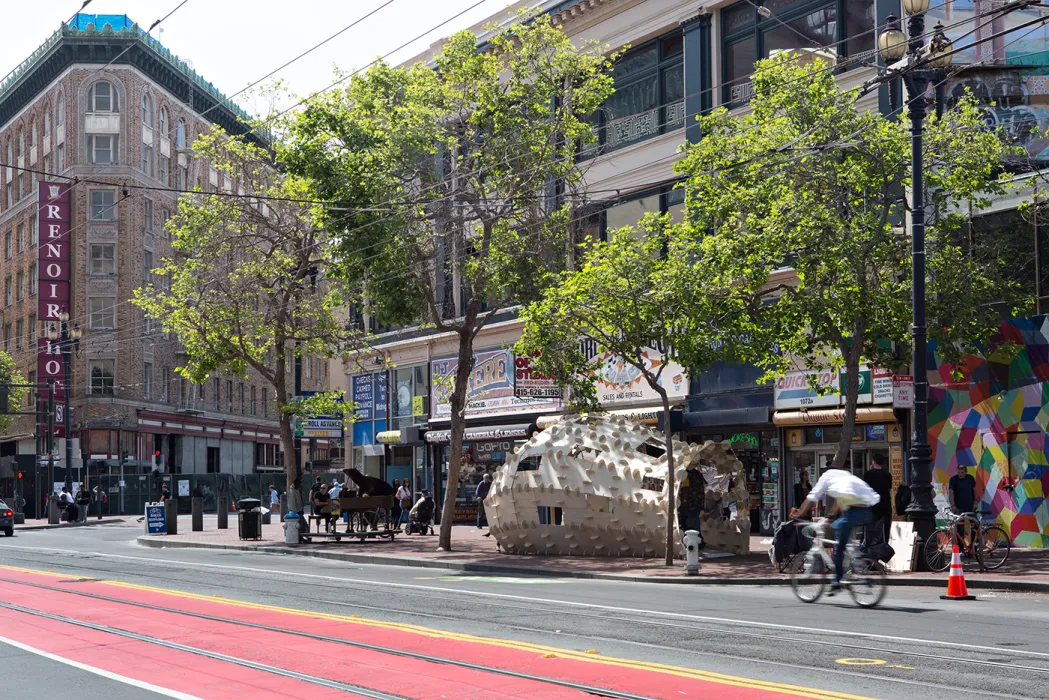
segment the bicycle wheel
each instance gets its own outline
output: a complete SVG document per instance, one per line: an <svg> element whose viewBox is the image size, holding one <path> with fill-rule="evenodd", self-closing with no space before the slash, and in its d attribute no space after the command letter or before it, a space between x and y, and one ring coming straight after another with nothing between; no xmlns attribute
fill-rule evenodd
<svg viewBox="0 0 1049 700"><path fill-rule="evenodd" d="M821 557L812 555L808 553L799 553L791 560L791 585L794 593L802 601L808 603L814 603L823 595L827 582L827 570Z"/></svg>
<svg viewBox="0 0 1049 700"><path fill-rule="evenodd" d="M949 568L953 551L953 545L949 531L938 529L926 540L924 551L926 563L931 572L943 572Z"/></svg>
<svg viewBox="0 0 1049 700"><path fill-rule="evenodd" d="M1000 568L1008 558L1011 548L1011 544L1009 536L1001 526L995 525L984 529L982 546L978 548L978 556L983 567L989 570L994 570Z"/></svg>
<svg viewBox="0 0 1049 700"><path fill-rule="evenodd" d="M851 582L847 587L854 601L861 607L874 607L882 600L886 592L885 571L880 563L867 558L858 558L852 562Z"/></svg>

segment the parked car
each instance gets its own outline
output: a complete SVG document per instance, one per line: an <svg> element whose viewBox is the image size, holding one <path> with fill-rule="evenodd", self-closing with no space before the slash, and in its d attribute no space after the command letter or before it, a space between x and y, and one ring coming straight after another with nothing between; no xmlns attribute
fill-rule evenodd
<svg viewBox="0 0 1049 700"><path fill-rule="evenodd" d="M9 537L13 536L14 512L4 501L0 500L0 530L3 530L5 536Z"/></svg>

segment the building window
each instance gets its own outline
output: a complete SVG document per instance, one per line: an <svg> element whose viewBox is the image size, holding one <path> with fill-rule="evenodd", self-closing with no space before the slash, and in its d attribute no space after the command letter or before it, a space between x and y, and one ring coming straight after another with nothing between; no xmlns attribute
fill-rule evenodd
<svg viewBox="0 0 1049 700"><path fill-rule="evenodd" d="M36 399L37 391L31 389L27 394L28 405L33 407L36 403ZM31 385L35 385L37 375L36 371L30 371L28 374L28 378L27 383Z"/></svg>
<svg viewBox="0 0 1049 700"><path fill-rule="evenodd" d="M16 287L16 298L19 302L25 297L25 273L23 270L19 270L17 274Z"/></svg>
<svg viewBox="0 0 1049 700"><path fill-rule="evenodd" d="M89 162L93 164L118 164L118 137L115 135L93 135L88 135L88 142Z"/></svg>
<svg viewBox="0 0 1049 700"><path fill-rule="evenodd" d="M111 275L115 274L115 244L90 244L90 274L95 275Z"/></svg>
<svg viewBox="0 0 1049 700"><path fill-rule="evenodd" d="M260 394L262 414L264 418L268 417L267 389L262 387Z"/></svg>
<svg viewBox="0 0 1049 700"><path fill-rule="evenodd" d="M92 86L89 93L89 102L92 112L118 112L117 97L112 85L106 81L99 81Z"/></svg>
<svg viewBox="0 0 1049 700"><path fill-rule="evenodd" d="M26 333L27 347L32 349L36 347L36 332L37 318L36 313L31 313L29 317L28 325Z"/></svg>
<svg viewBox="0 0 1049 700"><path fill-rule="evenodd" d="M38 145L38 129L36 120L35 119L31 122L30 135L30 149L37 149Z"/></svg>
<svg viewBox="0 0 1049 700"><path fill-rule="evenodd" d="M116 213L115 200L116 194L115 190L91 190L91 220L96 221L113 221L116 217Z"/></svg>
<svg viewBox="0 0 1049 700"><path fill-rule="evenodd" d="M144 267L144 277L143 279L144 285L151 285L153 281L152 269L153 271L153 256L151 251L144 251L143 255Z"/></svg>
<svg viewBox="0 0 1049 700"><path fill-rule="evenodd" d="M240 383L238 388L239 396L240 412L242 415L246 413L245 398L245 387L243 383Z"/></svg>
<svg viewBox="0 0 1049 700"><path fill-rule="evenodd" d="M169 138L167 131L167 124L168 120L166 108L161 108L158 117L158 135L162 138Z"/></svg>
<svg viewBox="0 0 1049 700"><path fill-rule="evenodd" d="M65 143L57 144L55 151L55 173L61 173L65 168Z"/></svg>
<svg viewBox="0 0 1049 700"><path fill-rule="evenodd" d="M754 93L749 79L757 59L769 57L774 52L802 49L821 50L829 62L840 61L845 57L858 60L850 62L850 67L859 65L859 60L873 55L875 42L874 1L825 0L821 3L810 0L778 0L768 18L759 14L756 5L744 0L721 11L723 92L721 101L733 108L749 101Z"/></svg>
<svg viewBox="0 0 1049 700"><path fill-rule="evenodd" d="M167 210L161 210L160 215L160 234L162 239L167 240L171 237L167 227L170 214Z"/></svg>
<svg viewBox="0 0 1049 700"><path fill-rule="evenodd" d="M66 103L64 94L60 93L56 101L55 118L56 129L64 126L66 122Z"/></svg>
<svg viewBox="0 0 1049 700"><path fill-rule="evenodd" d="M43 135L45 140L50 140L51 125L51 121L50 110L45 107L43 122Z"/></svg>
<svg viewBox="0 0 1049 700"><path fill-rule="evenodd" d="M12 278L9 276L5 278L5 306L10 306L13 302L13 285Z"/></svg>
<svg viewBox="0 0 1049 700"><path fill-rule="evenodd" d="M43 157L43 172L48 175L52 175L51 168L51 158L50 154L45 154Z"/></svg>
<svg viewBox="0 0 1049 700"><path fill-rule="evenodd" d="M186 191L188 188L189 177L188 176L188 166L180 166L177 169L177 174L176 189L180 191Z"/></svg>
<svg viewBox="0 0 1049 700"><path fill-rule="evenodd" d="M37 286L38 282L37 275L37 267L36 263L30 264L29 273L29 295L34 298L37 294Z"/></svg>
<svg viewBox="0 0 1049 700"><path fill-rule="evenodd" d="M149 362L144 363L143 378L143 399L151 399L153 375L153 365Z"/></svg>
<svg viewBox="0 0 1049 700"><path fill-rule="evenodd" d="M12 328L11 324L6 324L3 328L3 338L4 352L10 354L12 350L11 344L12 334Z"/></svg>
<svg viewBox="0 0 1049 700"><path fill-rule="evenodd" d="M170 181L170 159L162 155L159 160L159 179L166 185L168 185Z"/></svg>
<svg viewBox="0 0 1049 700"><path fill-rule="evenodd" d="M256 387L253 385L250 390L250 395L251 399L250 406L250 415L254 416L258 414L256 414L256 402L257 398L256 393Z"/></svg>
<svg viewBox="0 0 1049 700"><path fill-rule="evenodd" d="M20 352L23 348L23 340L25 331L24 324L24 320L20 319L16 322L16 347Z"/></svg>
<svg viewBox="0 0 1049 700"><path fill-rule="evenodd" d="M37 216L34 214L30 219L30 243L31 247L36 247L38 244L38 235Z"/></svg>
<svg viewBox="0 0 1049 700"><path fill-rule="evenodd" d="M227 396L227 413L233 413L233 384L232 380L227 380L226 388Z"/></svg>
<svg viewBox="0 0 1049 700"><path fill-rule="evenodd" d="M89 393L92 395L114 395L114 388L115 360L110 359L106 360L93 360L89 362Z"/></svg>
<svg viewBox="0 0 1049 700"><path fill-rule="evenodd" d="M15 174L15 181L20 185L16 193L16 197L19 201L28 194L28 177L29 173L23 170ZM21 164L25 164L25 138L24 129L20 129L18 133L18 157Z"/></svg>
<svg viewBox="0 0 1049 700"><path fill-rule="evenodd" d="M684 191L680 188L663 188L659 190L655 190L642 196L634 196L629 199L616 201L603 212L600 232L601 240L607 240L610 233L626 226L635 227L646 213L670 214L673 222L682 222L684 215Z"/></svg>
<svg viewBox="0 0 1049 700"><path fill-rule="evenodd" d="M4 247L5 255L5 259L11 259L13 255L13 232L10 230L5 233L5 242Z"/></svg>
<svg viewBox="0 0 1049 700"><path fill-rule="evenodd" d="M114 297L88 297L89 322L88 327L93 330L107 329L111 329L115 328L115 309L116 303Z"/></svg>
<svg viewBox="0 0 1049 700"><path fill-rule="evenodd" d="M17 229L17 236L16 234L17 242L17 248L20 253L25 250L25 224L18 224Z"/></svg>
<svg viewBox="0 0 1049 700"><path fill-rule="evenodd" d="M167 368L162 365L161 372L162 383L161 388L161 395L160 400L165 403L168 401L168 397Z"/></svg>
<svg viewBox="0 0 1049 700"><path fill-rule="evenodd" d="M180 149L185 147L185 128L183 120L179 119L177 123L176 132L176 147Z"/></svg>
<svg viewBox="0 0 1049 700"><path fill-rule="evenodd" d="M154 204L152 200L146 199L143 202L143 222L144 232L151 235L154 233Z"/></svg>

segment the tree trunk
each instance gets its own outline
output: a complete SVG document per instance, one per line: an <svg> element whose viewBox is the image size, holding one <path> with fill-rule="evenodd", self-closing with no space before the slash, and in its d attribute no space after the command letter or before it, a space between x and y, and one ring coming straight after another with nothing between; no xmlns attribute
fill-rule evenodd
<svg viewBox="0 0 1049 700"><path fill-rule="evenodd" d="M663 387L657 385L653 387L660 395L662 400L664 420L664 433L667 462L667 486L668 490L666 518L666 537L665 542L666 546L665 565L672 566L674 558L676 503L675 476L675 465L673 447L673 437L671 426L669 400L666 392Z"/></svg>
<svg viewBox="0 0 1049 700"><path fill-rule="evenodd" d="M292 417L282 412L280 419L280 427L281 443L285 454L286 486L286 492L291 492L295 481L299 476L296 472L294 454L294 439L292 427Z"/></svg>
<svg viewBox="0 0 1049 700"><path fill-rule="evenodd" d="M858 399L860 354L858 348L851 348L845 356L846 360L845 368L846 374L845 399L845 411L841 435L833 463L831 468L843 470L846 459L850 456L853 434L856 423L856 415ZM858 340L854 344L858 344Z"/></svg>
<svg viewBox="0 0 1049 700"><path fill-rule="evenodd" d="M451 552L451 533L461 465L465 427L465 408L470 376L474 366L473 345L473 319L476 314L468 314L464 327L459 333L459 348L454 387L450 398L451 412L451 437L449 451L447 486L444 496L439 536L439 550ZM439 472L436 479L440 479Z"/></svg>

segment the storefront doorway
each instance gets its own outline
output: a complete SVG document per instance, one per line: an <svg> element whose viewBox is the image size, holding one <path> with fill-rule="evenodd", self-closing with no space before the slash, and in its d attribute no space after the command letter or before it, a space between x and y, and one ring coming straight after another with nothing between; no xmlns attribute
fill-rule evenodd
<svg viewBox="0 0 1049 700"><path fill-rule="evenodd" d="M796 507L801 497L799 490L803 472L808 474L810 484L814 485L825 471L832 467L841 433L841 426L816 426L812 427L788 429L787 442L793 486L790 495L790 506ZM889 433L891 426L882 424L857 425L853 435L853 444L842 468L861 478L875 457L884 468L890 468L890 452ZM894 434L898 434L897 427Z"/></svg>

